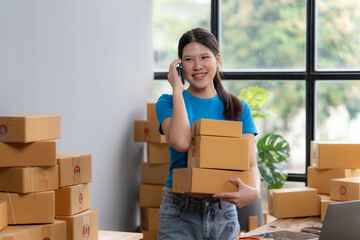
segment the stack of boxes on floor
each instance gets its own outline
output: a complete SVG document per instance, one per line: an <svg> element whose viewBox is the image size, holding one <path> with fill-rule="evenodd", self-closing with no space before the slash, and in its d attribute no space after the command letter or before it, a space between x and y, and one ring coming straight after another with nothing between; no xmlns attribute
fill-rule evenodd
<svg viewBox="0 0 360 240"><path fill-rule="evenodd" d="M66 236L72 229L67 226L65 221L55 219L56 205L55 201L56 197L55 191L59 188L59 168L56 157L56 139L60 138L60 115L14 115L12 116L0 116L0 239L47 239L58 240L73 239ZM94 229L96 236L98 231Z"/></svg>
<svg viewBox="0 0 360 240"><path fill-rule="evenodd" d="M144 240L148 240L157 239L158 220L157 219L161 202L162 189L165 187L169 169L170 157L167 143L164 136L159 134L158 127L158 122L155 109L155 103L147 103L147 120L143 121L139 120L134 122L134 140L138 142L146 142L147 152L147 162L143 162L141 165L141 183L139 191L140 220L141 230Z"/></svg>

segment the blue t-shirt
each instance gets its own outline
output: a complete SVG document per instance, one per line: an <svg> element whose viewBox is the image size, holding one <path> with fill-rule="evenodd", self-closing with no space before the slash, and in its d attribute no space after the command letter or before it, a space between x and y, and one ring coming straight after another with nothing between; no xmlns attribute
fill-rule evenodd
<svg viewBox="0 0 360 240"><path fill-rule="evenodd" d="M205 99L199 98L193 96L185 90L183 92L183 96L191 128L193 122L202 119L227 120L223 114L224 107L220 97L218 94L214 97ZM167 94L163 94L158 100L156 104L156 113L158 118L159 124L159 130L161 134L164 134L161 128L162 121L169 117L172 117L173 107L173 99L172 95ZM166 186L172 189L173 169L182 168L187 168L187 152L180 152L176 150L169 145L170 157L169 177L168 177ZM250 133L254 133L256 135L258 134L257 130L255 126L250 107L244 100L241 100L243 104L243 112L239 120L243 123L242 134Z"/></svg>

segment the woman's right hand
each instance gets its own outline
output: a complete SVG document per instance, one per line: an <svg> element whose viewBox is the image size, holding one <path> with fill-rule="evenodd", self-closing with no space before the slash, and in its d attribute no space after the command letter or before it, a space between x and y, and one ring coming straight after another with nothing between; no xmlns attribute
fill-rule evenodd
<svg viewBox="0 0 360 240"><path fill-rule="evenodd" d="M174 91L175 90L179 90L182 92L184 88L184 86L181 81L181 79L178 73L177 69L177 65L180 64L181 64L181 59L175 59L170 65L168 75L168 80Z"/></svg>

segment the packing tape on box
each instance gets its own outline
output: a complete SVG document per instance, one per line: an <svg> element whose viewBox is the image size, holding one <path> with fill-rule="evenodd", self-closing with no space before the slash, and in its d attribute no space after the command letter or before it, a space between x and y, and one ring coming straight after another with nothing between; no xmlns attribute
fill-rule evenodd
<svg viewBox="0 0 360 240"><path fill-rule="evenodd" d="M14 224L16 225L16 220L15 219L14 212L12 204L11 197L9 192L7 192L9 200L9 204L10 206L13 219Z"/></svg>
<svg viewBox="0 0 360 240"><path fill-rule="evenodd" d="M48 225L44 225L46 226L42 227L41 232L41 239L52 239L50 238L51 236L51 227Z"/></svg>
<svg viewBox="0 0 360 240"><path fill-rule="evenodd" d="M33 181L32 168L30 168L30 174L31 188L31 192L33 192Z"/></svg>
<svg viewBox="0 0 360 240"><path fill-rule="evenodd" d="M81 179L81 171L80 166L79 166L81 162L80 157L73 157L72 160L72 166L74 167L73 178L73 183L78 184L76 183L80 183Z"/></svg>

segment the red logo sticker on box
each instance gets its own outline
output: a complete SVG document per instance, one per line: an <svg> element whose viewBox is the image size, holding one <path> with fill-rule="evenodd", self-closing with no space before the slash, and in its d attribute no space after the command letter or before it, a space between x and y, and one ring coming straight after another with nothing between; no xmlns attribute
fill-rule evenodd
<svg viewBox="0 0 360 240"><path fill-rule="evenodd" d="M87 224L86 223L83 227L83 236L84 238L88 238L90 235L90 226Z"/></svg>
<svg viewBox="0 0 360 240"><path fill-rule="evenodd" d="M8 131L8 127L4 124L0 124L0 135L7 135Z"/></svg>
<svg viewBox="0 0 360 240"><path fill-rule="evenodd" d="M79 174L80 172L80 167L79 166L75 166L74 170L74 174Z"/></svg>
<svg viewBox="0 0 360 240"><path fill-rule="evenodd" d="M341 195L346 195L347 191L346 187L344 186L340 186L340 190L339 188L340 192Z"/></svg>
<svg viewBox="0 0 360 240"><path fill-rule="evenodd" d="M81 192L79 195L79 203L81 204L83 201L83 194Z"/></svg>
<svg viewBox="0 0 360 240"><path fill-rule="evenodd" d="M46 238L43 238L43 240L50 240L52 239L48 237L44 237Z"/></svg>
<svg viewBox="0 0 360 240"><path fill-rule="evenodd" d="M151 130L147 127L144 128L144 133L145 135L149 135L150 131Z"/></svg>

